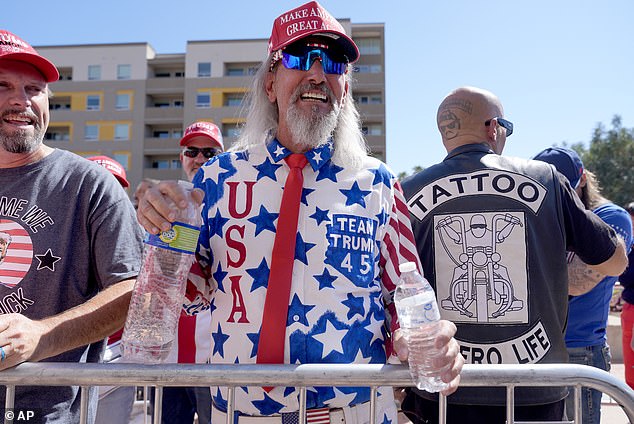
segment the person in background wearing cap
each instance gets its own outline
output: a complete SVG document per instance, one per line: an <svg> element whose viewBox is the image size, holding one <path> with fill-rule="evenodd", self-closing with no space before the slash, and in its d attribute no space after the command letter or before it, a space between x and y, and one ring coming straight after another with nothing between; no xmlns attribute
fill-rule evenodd
<svg viewBox="0 0 634 424"><path fill-rule="evenodd" d="M369 156L360 128L360 120L350 92L351 64L359 59L358 48L335 19L316 2L309 2L278 17L274 23L267 56L254 78L245 125L231 151L211 159L195 176L193 196L203 197L203 222L197 255L206 278L192 278L187 291L187 311L212 309L212 364L255 363L386 363L392 351L387 328L398 326L392 299L400 263L411 261L419 265L400 187L393 173L382 162ZM370 388L309 387L306 395L307 415L337 422L365 423L370 421ZM253 387L235 391L236 419L259 417L258 422L280 423L298 419L299 390L292 387ZM189 195L178 184L162 182L159 189L148 189L137 210L140 222L152 233L169 228L169 216L177 204L183 207ZM450 322L442 321L436 344L445 352L437 361L446 368L441 377L450 384L447 395L457 388L462 362L453 335L455 328ZM380 422L396 422L397 417L392 388L378 388L376 419ZM228 394L227 387L212 387L212 422L222 422L226 417ZM287 227L287 217L299 206L294 224ZM287 192L296 194L295 202L288 202ZM395 346L402 358L407 358L401 345ZM278 330L267 331L276 324L282 324ZM274 300L268 294L281 293Z"/></svg>
<svg viewBox="0 0 634 424"><path fill-rule="evenodd" d="M142 234L126 193L103 167L71 153L46 146L42 141L49 123L48 84L58 80L57 68L19 37L5 30L0 30L0 182L3 197L7 202L0 211L0 231L10 234L13 239L0 272L0 298L6 299L0 321L0 370L28 361L75 362L98 362L102 353L106 337L123 326L135 278L138 274L142 248ZM80 415L80 387L16 386L14 414L33 412L30 423L78 423ZM93 422L97 399L97 387L92 387L88 407L88 422ZM4 417L5 387L0 386L0 405Z"/></svg>
<svg viewBox="0 0 634 424"><path fill-rule="evenodd" d="M132 386L99 386L99 396L95 424L106 424L115 422L122 423L126 423L129 421L135 398L135 388ZM124 189L128 189L129 185L125 170L121 164L115 160L107 156L92 156L86 158L100 165L110 172ZM103 363L118 363L121 357L120 341L123 331L123 327L108 337L106 349L103 358Z"/></svg>
<svg viewBox="0 0 634 424"><path fill-rule="evenodd" d="M550 166L540 162L501 156L508 138L513 132L513 125L505 116L501 101L492 92L474 87L461 87L447 94L437 110L437 124L448 155L442 162L404 180L402 184L407 201L418 251L426 277L435 289L442 318L453 321L458 327L456 337L467 363L517 364L528 363L567 363L567 352L563 337L568 292L577 290L576 281L567 282L566 248L570 249L600 273L619 273L627 264L623 242L610 227L584 208L568 183ZM448 397L447 423L500 424L506 421L506 389L502 387L465 387ZM567 390L555 387L516 387L515 392L515 419L519 421L560 421L564 415ZM401 408L414 423L438 422L438 398L413 387L408 390Z"/></svg>
<svg viewBox="0 0 634 424"><path fill-rule="evenodd" d="M176 341L166 362L191 363L207 363L211 353L211 314L209 308L194 315L188 315L183 311L179 320ZM211 420L211 395L209 387L165 387L163 391L162 416L162 422L166 424L192 424L195 413L198 418L198 424L208 424ZM199 121L190 125L185 129L183 137L180 141L181 151L180 157L183 169L190 183L204 163L224 151L223 138L219 129L214 123ZM191 271L200 274L198 266Z"/></svg>
<svg viewBox="0 0 634 424"><path fill-rule="evenodd" d="M625 371L625 381L630 387L634 389L634 341L633 337L634 327L634 239L633 245L628 256L629 260L629 264L627 269L619 278L619 282L623 287L622 297L623 303L623 307L620 315L621 321L622 339L623 359ZM634 202L630 202L624 208L629 214L634 224Z"/></svg>
<svg viewBox="0 0 634 424"><path fill-rule="evenodd" d="M571 253L568 259L568 275L570 283L580 288L580 292L570 298L568 308L568 320L565 337L570 363L592 366L606 371L610 371L611 361L610 347L607 342L607 331L609 308L614 286L618 278L619 272L607 275L599 272L584 263L578 256ZM595 175L584 167L580 158L574 150L558 147L544 149L533 158L548 163L565 176L578 195L587 210L591 211L611 227L625 241L625 245L629 247L632 241L632 224L628 212L611 202L601 195L600 187ZM600 424L602 392L584 386L582 390L582 420L584 424ZM572 392L565 402L569 417L574 416L574 395Z"/></svg>

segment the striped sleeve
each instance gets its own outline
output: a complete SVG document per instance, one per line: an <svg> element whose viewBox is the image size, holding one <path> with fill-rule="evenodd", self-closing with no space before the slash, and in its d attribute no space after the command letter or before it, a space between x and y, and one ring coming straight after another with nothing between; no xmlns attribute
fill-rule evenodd
<svg viewBox="0 0 634 424"><path fill-rule="evenodd" d="M381 244L381 255L380 260L382 284L390 328L392 332L399 328L395 307L393 301L393 295L400 273L398 269L399 264L406 262L414 262L422 274L422 267L417 252L409 217L409 211L399 182L395 181L393 187L393 204L388 218L387 229Z"/></svg>
<svg viewBox="0 0 634 424"><path fill-rule="evenodd" d="M209 271L201 265L200 256L196 255L198 260L194 261L188 275L185 295L183 303L183 310L188 315L195 315L200 312L209 309L210 305L210 298L212 291L212 280Z"/></svg>

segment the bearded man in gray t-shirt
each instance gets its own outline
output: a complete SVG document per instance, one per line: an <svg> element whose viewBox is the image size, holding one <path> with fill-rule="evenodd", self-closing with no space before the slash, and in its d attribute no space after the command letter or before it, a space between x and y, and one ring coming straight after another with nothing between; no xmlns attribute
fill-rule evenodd
<svg viewBox="0 0 634 424"><path fill-rule="evenodd" d="M3 245L3 259L0 265L0 370L28 361L75 362L97 362L103 350L104 338L123 326L135 277L138 273L142 246L140 228L136 222L132 206L125 192L104 168L71 153L51 148L42 143L49 122L48 83L58 80L58 72L53 64L41 56L29 45L13 34L0 29L0 188L0 232L9 235L10 242ZM80 399L78 387L41 387L17 386L15 394L14 414L29 411L29 422L64 423L79 422ZM93 422L97 396L91 396L88 419ZM5 390L4 385L0 389L0 405L4 406Z"/></svg>

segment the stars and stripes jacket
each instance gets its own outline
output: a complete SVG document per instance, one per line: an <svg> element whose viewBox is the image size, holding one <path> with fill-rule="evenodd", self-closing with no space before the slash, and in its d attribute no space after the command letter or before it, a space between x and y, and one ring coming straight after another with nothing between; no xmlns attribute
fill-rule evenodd
<svg viewBox="0 0 634 424"><path fill-rule="evenodd" d="M306 153L308 164L303 170L304 180L296 239L295 256L286 330L285 363L386 363L391 351L389 335L398 325L392 297L399 274L398 265L411 260L421 266L416 252L406 204L396 177L381 161L367 156L359 169L349 169L332 162L332 143L328 142ZM206 192L202 210L203 222L197 254L200 269L189 276L185 309L190 314L211 309L212 363L256 363L262 316L269 278L272 251L283 190L289 169L283 159L291 153L275 139L252 150L226 153L213 158L197 174L193 184ZM265 415L295 411L299 408L297 389L278 387L269 392L257 386L235 390L236 410L249 415ZM319 387L308 390L307 408L351 406L369 400L369 388ZM225 388L212 388L213 403L218 409L226 410L227 394ZM392 398L391 387L379 392L387 398ZM387 414L388 419L395 418L392 401Z"/></svg>

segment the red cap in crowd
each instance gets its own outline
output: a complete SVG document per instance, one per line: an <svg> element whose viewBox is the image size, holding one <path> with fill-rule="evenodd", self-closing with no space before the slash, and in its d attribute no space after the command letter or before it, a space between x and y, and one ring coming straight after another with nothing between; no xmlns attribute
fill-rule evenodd
<svg viewBox="0 0 634 424"><path fill-rule="evenodd" d="M343 27L328 11L315 1L311 1L290 11L286 12L275 19L271 35L268 46L268 53L270 54L287 46L292 43L301 39L312 35L325 37L333 40L334 43L340 46L351 64L359 59L359 51L353 40L347 36Z"/></svg>
<svg viewBox="0 0 634 424"><path fill-rule="evenodd" d="M185 130L183 138L179 141L181 146L187 146L191 139L198 136L202 136L210 139L214 145L224 151L223 138L218 126L212 123L204 121L198 121L188 126Z"/></svg>
<svg viewBox="0 0 634 424"><path fill-rule="evenodd" d="M123 187L126 188L130 185L126 178L126 174L125 170L121 164L115 160L110 158L106 156L93 156L86 159L93 161L102 166L112 173Z"/></svg>
<svg viewBox="0 0 634 424"><path fill-rule="evenodd" d="M9 59L28 63L35 67L44 77L47 82L56 82L59 78L59 73L54 64L42 56L32 47L26 42L17 36L6 30L0 30L0 59Z"/></svg>

